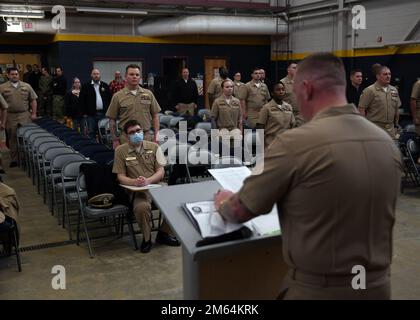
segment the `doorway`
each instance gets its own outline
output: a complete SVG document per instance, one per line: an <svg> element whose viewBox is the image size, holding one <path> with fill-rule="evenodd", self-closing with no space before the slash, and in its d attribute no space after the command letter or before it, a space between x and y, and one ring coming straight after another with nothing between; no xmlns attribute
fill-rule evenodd
<svg viewBox="0 0 420 320"><path fill-rule="evenodd" d="M41 59L39 54L25 54L12 53L8 54L0 54L0 67L3 73L6 73L7 68L14 66L18 68L21 80L23 80L23 75L26 70L26 65L29 64L33 65L34 63L41 67Z"/></svg>
<svg viewBox="0 0 420 320"><path fill-rule="evenodd" d="M205 81L204 85L205 91L205 105L206 109L210 109L211 106L209 106L208 98L207 89L210 83L213 79L219 75L219 68L225 66L227 67L227 59L225 58L205 58Z"/></svg>
<svg viewBox="0 0 420 320"><path fill-rule="evenodd" d="M174 104L172 97L174 87L176 82L181 76L182 69L187 66L187 61L186 57L162 57L162 77L156 79L158 83L155 83L155 94L163 110L173 110Z"/></svg>

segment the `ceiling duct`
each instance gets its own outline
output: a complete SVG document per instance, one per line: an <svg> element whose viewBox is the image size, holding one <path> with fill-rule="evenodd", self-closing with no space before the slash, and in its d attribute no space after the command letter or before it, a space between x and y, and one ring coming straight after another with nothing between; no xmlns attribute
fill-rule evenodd
<svg viewBox="0 0 420 320"><path fill-rule="evenodd" d="M185 16L170 18L164 18L151 21L145 21L139 24L137 28L138 35L147 36L162 36L183 35L202 34L225 35L279 35L287 33L287 25L283 18L279 17L272 17L218 16L196 15L194 16Z"/></svg>

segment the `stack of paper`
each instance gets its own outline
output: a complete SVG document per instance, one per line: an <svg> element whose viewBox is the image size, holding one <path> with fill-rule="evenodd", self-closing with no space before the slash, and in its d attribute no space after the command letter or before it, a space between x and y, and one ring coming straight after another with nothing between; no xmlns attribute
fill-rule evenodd
<svg viewBox="0 0 420 320"><path fill-rule="evenodd" d="M224 189L229 190L235 193L239 191L243 184L245 179L250 176L252 172L249 168L244 166L242 167L236 167L217 169L212 169L208 170L210 173L218 182ZM262 235L281 233L277 207L275 204L272 210L269 214L259 216L249 221L244 225L246 225L257 234Z"/></svg>

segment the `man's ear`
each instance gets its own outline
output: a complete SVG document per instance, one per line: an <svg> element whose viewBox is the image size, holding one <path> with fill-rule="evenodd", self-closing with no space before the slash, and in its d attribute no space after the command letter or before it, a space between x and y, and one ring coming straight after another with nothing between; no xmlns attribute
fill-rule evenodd
<svg viewBox="0 0 420 320"><path fill-rule="evenodd" d="M312 100L313 98L314 89L312 83L304 79L303 84L305 91L306 97L308 101Z"/></svg>

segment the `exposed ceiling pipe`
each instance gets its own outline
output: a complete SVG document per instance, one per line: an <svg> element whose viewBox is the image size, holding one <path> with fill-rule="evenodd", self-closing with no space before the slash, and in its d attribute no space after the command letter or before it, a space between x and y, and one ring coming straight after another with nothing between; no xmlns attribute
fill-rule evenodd
<svg viewBox="0 0 420 320"><path fill-rule="evenodd" d="M420 39L416 40L406 41L395 42L393 43L386 43L381 45L377 45L361 46L354 47L354 49L372 49L388 47L393 46L400 47L398 46L413 45L420 44Z"/></svg>
<svg viewBox="0 0 420 320"><path fill-rule="evenodd" d="M338 13L351 11L351 9L349 8L344 8L342 9L336 9L322 12L318 13L304 15L300 15L291 17L289 17L289 21L293 21L302 20L310 18L320 17L322 16L334 14Z"/></svg>
<svg viewBox="0 0 420 320"><path fill-rule="evenodd" d="M201 34L228 35L273 35L286 34L287 30L287 25L282 19L277 28L278 18L274 17L261 17L215 16L211 16L197 15L195 16L189 16L159 19L151 21L146 21L139 24L137 28L138 34L145 36L159 36L182 35Z"/></svg>

